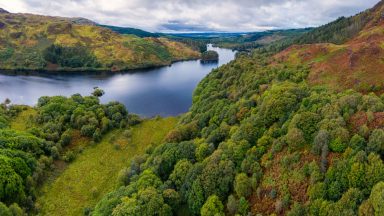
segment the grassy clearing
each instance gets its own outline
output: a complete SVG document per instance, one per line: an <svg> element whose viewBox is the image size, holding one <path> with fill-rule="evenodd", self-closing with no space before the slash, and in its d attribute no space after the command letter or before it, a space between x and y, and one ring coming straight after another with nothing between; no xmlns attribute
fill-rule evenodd
<svg viewBox="0 0 384 216"><path fill-rule="evenodd" d="M123 136L123 130L115 130L107 134L100 143L92 147L86 148L57 178L47 182L42 189L42 195L37 202L41 210L40 214L53 216L58 215L83 215L84 208L88 207L92 207L107 193L111 191L116 187L117 181L117 176L120 170L128 165L131 158L136 155L144 153L146 148L152 144L159 144L170 130L174 127L177 122L177 118L167 118L163 119L158 119L148 120L133 128L131 142L128 142L127 138Z"/></svg>
<svg viewBox="0 0 384 216"><path fill-rule="evenodd" d="M11 121L11 125L10 125L12 129L20 131L25 131L34 124L31 122L32 117L37 115L37 111L34 109L30 107L26 107L26 109L21 112L16 118Z"/></svg>

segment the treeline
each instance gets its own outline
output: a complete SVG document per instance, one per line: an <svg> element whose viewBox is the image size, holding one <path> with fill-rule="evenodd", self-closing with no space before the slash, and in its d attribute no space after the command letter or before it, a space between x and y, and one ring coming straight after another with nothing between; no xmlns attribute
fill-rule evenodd
<svg viewBox="0 0 384 216"><path fill-rule="evenodd" d="M202 53L206 51L207 51L207 45L209 42L208 40L196 38L180 37L170 36L170 39L180 42L192 48L197 51L201 52Z"/></svg>
<svg viewBox="0 0 384 216"><path fill-rule="evenodd" d="M245 215L251 214L324 215L380 215L384 207L382 198L379 194L384 193L384 166L381 156L384 152L383 144L384 132L378 125L372 124L379 113L384 112L384 95L380 96L373 94L363 95L351 90L339 93L331 92L324 88L308 86L305 81L309 72L305 66L294 67L282 64L270 64L268 55L255 52L251 55L241 55L234 61L210 73L199 85L194 93L192 109L182 119L179 126L168 135L167 142L132 160L129 166L120 173L121 187L107 195L99 202L94 210L92 215L168 215L179 214L202 215ZM368 116L368 121L355 120L361 115Z"/></svg>
<svg viewBox="0 0 384 216"><path fill-rule="evenodd" d="M81 46L77 46L69 47L52 44L52 45L45 49L43 53L44 58L47 62L58 65L64 68L98 68L102 66L97 60L95 56L91 53L87 47Z"/></svg>
<svg viewBox="0 0 384 216"><path fill-rule="evenodd" d="M140 29L124 27L111 26L107 25L100 25L98 26L104 27L110 29L115 32L122 34L131 34L140 37L152 37L157 38L163 35L161 34L148 32Z"/></svg>
<svg viewBox="0 0 384 216"><path fill-rule="evenodd" d="M53 169L53 160L59 160L72 161L76 156L77 152L73 150L68 150L67 146L76 141L74 137L83 137L95 143L99 142L103 134L114 128L126 127L131 121L136 121L134 117L128 117L128 113L124 105L117 102L113 102L106 104L100 104L99 97L105 93L100 89L95 89L93 95L84 97L78 94L68 97L56 96L58 97L41 97L35 109L38 113L25 120L26 131L19 131L11 128L12 121L19 113L32 108L20 106L9 105L10 101L4 102L0 108L0 215L24 215L24 212L33 212L37 210L34 204L36 197L36 188L45 180L47 173Z"/></svg>
<svg viewBox="0 0 384 216"><path fill-rule="evenodd" d="M368 22L371 18L371 14L367 11L351 17L345 18L347 17L341 17L335 21L315 29L297 38L294 42L296 44L301 44L322 43L329 43L340 44L344 43L349 39L353 37L362 30L362 29Z"/></svg>
<svg viewBox="0 0 384 216"><path fill-rule="evenodd" d="M219 59L219 55L216 51L210 50L211 51L207 51L203 53L202 54L201 61L204 62L218 61Z"/></svg>
<svg viewBox="0 0 384 216"><path fill-rule="evenodd" d="M260 48L261 51L276 53L285 49L294 44L303 44L326 43L342 44L344 43L358 34L371 19L372 21L372 16L374 16L370 10L366 11L351 17L341 17L334 21L325 25L313 29L300 35L285 38L279 41L276 41L269 44Z"/></svg>

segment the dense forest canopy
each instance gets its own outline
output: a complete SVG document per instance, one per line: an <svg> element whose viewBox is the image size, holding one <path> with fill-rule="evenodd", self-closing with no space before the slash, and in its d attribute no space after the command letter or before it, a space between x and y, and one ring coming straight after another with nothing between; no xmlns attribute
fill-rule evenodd
<svg viewBox="0 0 384 216"><path fill-rule="evenodd" d="M267 54L254 53L250 56L246 55L240 56L236 61L215 70L200 83L194 94L193 105L189 113L184 116L177 128L168 134L168 142L150 151L145 155L136 157L121 178L123 186L106 196L95 208L94 215L155 215L160 212L166 215L177 214L180 208L186 208L191 215L235 214L246 215L250 212L268 214L313 215L354 215L359 212L364 215L366 211L379 213L382 205L376 196L384 178L384 165L381 158L384 132L380 125L373 124L384 110L384 97L373 94L364 95L351 90L338 93L322 88L309 86L305 81L310 70L304 66L296 67L282 64L270 65Z"/></svg>
<svg viewBox="0 0 384 216"><path fill-rule="evenodd" d="M382 200L384 177L383 151L384 137L383 121L384 105L384 95L378 86L361 89L356 86L336 88L311 82L310 78L319 73L312 67L318 62L328 63L346 48L353 46L358 49L370 47L380 54L382 49L375 46L381 37L383 4L379 3L375 8L349 18L341 18L334 22L313 30L298 37L280 41L246 54L239 54L236 60L213 71L200 83L194 93L192 106L189 112L183 116L178 126L168 134L166 142L142 155L135 157L121 175L121 187L104 197L94 209L93 215L178 215L239 215L258 214L269 215L382 215L384 207ZM380 76L373 70L364 71L366 76L373 75L377 81ZM275 53L293 44L315 44L302 46L294 46L281 53ZM351 60L352 69L365 63ZM370 80L364 79L365 84L375 86ZM334 74L336 82L341 81Z"/></svg>

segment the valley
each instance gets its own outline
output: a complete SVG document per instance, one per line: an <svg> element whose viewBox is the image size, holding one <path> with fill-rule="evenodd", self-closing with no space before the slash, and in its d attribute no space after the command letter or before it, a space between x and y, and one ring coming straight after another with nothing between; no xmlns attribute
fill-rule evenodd
<svg viewBox="0 0 384 216"><path fill-rule="evenodd" d="M0 10L0 69L0 125L0 215L9 216L42 215L87 216L250 216L355 216L384 216L384 19L384 0L377 2L369 9L355 6L364 3L331 1L323 4L301 2L265 3L224 1L219 4L204 3L204 9L184 0L170 5L166 1L148 6L143 2L118 3L103 10L94 9L102 3L92 0L88 2L70 2L80 8L85 6L108 24L102 24L83 18L68 18L16 13ZM109 23L131 23L132 18L148 29L158 29L159 33L132 27L116 27ZM110 13L129 8L137 5L132 14ZM235 6L236 10L224 14L225 20L216 20L224 10ZM309 15L305 8L313 5L320 8ZM333 13L342 16L326 24ZM228 25L239 32L224 32ZM289 28L280 21L302 28ZM322 25L308 26L311 20ZM174 12L184 12L173 20ZM205 11L218 8L213 15ZM248 26L255 31L242 32ZM281 6L286 13L276 13ZM296 10L286 11L294 5ZM23 5L32 8L33 3Z"/></svg>

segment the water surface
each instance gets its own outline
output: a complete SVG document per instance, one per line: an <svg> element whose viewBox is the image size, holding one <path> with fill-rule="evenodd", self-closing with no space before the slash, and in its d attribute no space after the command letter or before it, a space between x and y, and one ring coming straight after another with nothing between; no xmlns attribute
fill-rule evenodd
<svg viewBox="0 0 384 216"><path fill-rule="evenodd" d="M201 64L200 61L187 61L174 63L173 66L157 68L146 70L138 70L125 73L114 73L108 72L98 73L64 74L50 73L27 75L24 73L11 74L7 73L0 73L0 101L4 101L7 98L11 99L12 103L17 104L35 105L39 97L44 96L52 96L59 95L68 96L78 93L85 95L89 95L96 86L102 88L106 93L101 99L102 102L117 101L124 103L129 111L135 113L148 117L158 115L165 116L176 115L187 112L192 102L192 94L197 85L212 69L229 62L234 59L235 52L227 49L215 48L209 45L208 50L216 50L219 54L219 63Z"/></svg>

